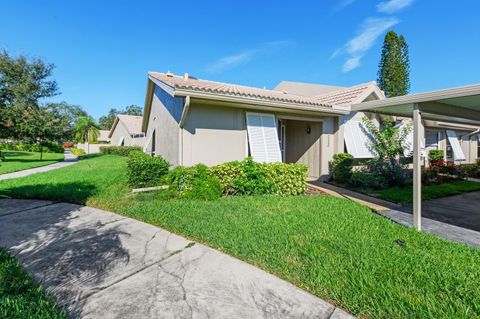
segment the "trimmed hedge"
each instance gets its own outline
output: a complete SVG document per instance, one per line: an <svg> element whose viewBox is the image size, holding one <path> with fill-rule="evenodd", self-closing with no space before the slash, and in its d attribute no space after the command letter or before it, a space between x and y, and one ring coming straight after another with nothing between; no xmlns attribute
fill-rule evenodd
<svg viewBox="0 0 480 319"><path fill-rule="evenodd" d="M158 186L164 177L169 172L170 163L169 163L161 157L153 157L137 150L130 150L127 162L127 174L128 184L133 187L143 187ZM110 154L117 154L115 153L107 153Z"/></svg>
<svg viewBox="0 0 480 319"><path fill-rule="evenodd" d="M64 151L63 146L58 144L54 142L46 142L41 145L39 144L34 144L12 143L4 143L0 144L0 150L18 151L35 152L39 152L43 151L45 153L63 153Z"/></svg>
<svg viewBox="0 0 480 319"><path fill-rule="evenodd" d="M142 152L142 148L139 146L101 146L99 149L102 154L116 155L125 156L129 156L131 152Z"/></svg>
<svg viewBox="0 0 480 319"><path fill-rule="evenodd" d="M303 194L306 190L307 166L302 164L270 163L258 163L254 161L250 157L242 161L238 161L230 162L209 168L210 172L219 179L222 186L222 191L224 195L255 195L272 194L284 196Z"/></svg>
<svg viewBox="0 0 480 319"><path fill-rule="evenodd" d="M81 156L86 154L86 153L83 149L73 148L75 147L70 147L69 150L77 157Z"/></svg>
<svg viewBox="0 0 480 319"><path fill-rule="evenodd" d="M222 186L219 179L211 173L208 167L202 164L191 167L177 167L168 174L165 179L169 185L168 192L170 196L178 198L185 198L209 200L218 199L222 194Z"/></svg>
<svg viewBox="0 0 480 319"><path fill-rule="evenodd" d="M430 163L434 163L444 159L444 151L442 150L430 150L428 154L429 161Z"/></svg>
<svg viewBox="0 0 480 319"><path fill-rule="evenodd" d="M332 166L332 170L333 178L336 182L344 184L349 184L352 175L353 163L354 159L352 155L347 153L341 153L339 154L335 154L333 159Z"/></svg>

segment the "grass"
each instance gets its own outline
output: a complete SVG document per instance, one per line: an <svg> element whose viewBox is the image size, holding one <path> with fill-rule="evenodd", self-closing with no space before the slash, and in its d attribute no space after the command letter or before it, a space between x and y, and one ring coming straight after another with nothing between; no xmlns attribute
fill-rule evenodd
<svg viewBox="0 0 480 319"><path fill-rule="evenodd" d="M5 160L0 163L0 175L23 170L47 165L55 163L63 160L65 155L58 153L43 153L43 158L44 159L40 160L40 153L36 152L10 151L2 151L2 154L5 156Z"/></svg>
<svg viewBox="0 0 480 319"><path fill-rule="evenodd" d="M480 191L480 183L468 181L457 181L457 182L438 184L430 185L422 187L422 199L426 200L449 196L461 194L467 192L476 191ZM393 188L388 188L377 191L375 195L379 198L402 204L411 203L413 199L413 187L407 187L403 188L397 187L391 187Z"/></svg>
<svg viewBox="0 0 480 319"><path fill-rule="evenodd" d="M38 319L43 318L47 319L62 318L67 318L65 311L58 309L55 303L51 297L45 293L42 289L31 277L4 249L0 248L0 318L33 318Z"/></svg>
<svg viewBox="0 0 480 319"><path fill-rule="evenodd" d="M125 158L109 155L83 160L76 165L20 179L8 180L0 185L0 195L8 196L52 199L80 203L117 212L166 229L204 243L266 270L320 297L330 301L363 318L480 318L480 251L401 226L373 213L363 206L344 199L326 196L273 197L232 197L211 201L165 199L161 191L130 196L125 177Z"/></svg>

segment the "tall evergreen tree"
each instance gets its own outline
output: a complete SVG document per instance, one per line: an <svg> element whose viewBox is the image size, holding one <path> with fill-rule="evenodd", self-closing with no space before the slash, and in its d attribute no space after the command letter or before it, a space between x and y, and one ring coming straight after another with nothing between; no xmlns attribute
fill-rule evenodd
<svg viewBox="0 0 480 319"><path fill-rule="evenodd" d="M410 87L410 81L409 77L410 73L408 46L403 36L402 35L398 36L395 31L389 31L386 35L384 41L381 54L381 59L379 64L378 77L377 81L380 87L385 93L386 97L394 97L408 94Z"/></svg>

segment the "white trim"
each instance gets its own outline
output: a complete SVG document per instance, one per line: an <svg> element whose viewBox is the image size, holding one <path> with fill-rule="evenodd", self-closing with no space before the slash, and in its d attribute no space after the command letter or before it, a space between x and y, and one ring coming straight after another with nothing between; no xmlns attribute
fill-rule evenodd
<svg viewBox="0 0 480 319"><path fill-rule="evenodd" d="M117 146L121 146L124 141L124 136L122 136L119 141L117 145Z"/></svg>

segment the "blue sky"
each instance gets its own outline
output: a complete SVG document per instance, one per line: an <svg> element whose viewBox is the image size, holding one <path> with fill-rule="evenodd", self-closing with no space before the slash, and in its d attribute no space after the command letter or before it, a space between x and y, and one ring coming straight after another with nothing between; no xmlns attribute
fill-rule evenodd
<svg viewBox="0 0 480 319"><path fill-rule="evenodd" d="M393 29L405 36L410 47L412 93L480 82L480 0L448 1L418 0L242 1L95 1L91 0L77 1L16 1L3 1L0 13L0 48L5 48L11 53L39 57L56 65L54 76L58 82L62 94L52 100L81 105L96 119L111 107L121 108L132 103L143 106L147 71L188 73L201 78L260 87L272 88L281 80L299 81L335 85L351 85L376 79L381 43L386 30Z"/></svg>

